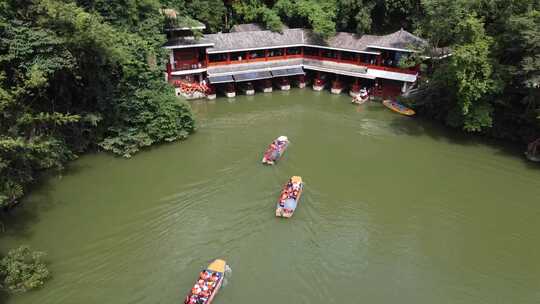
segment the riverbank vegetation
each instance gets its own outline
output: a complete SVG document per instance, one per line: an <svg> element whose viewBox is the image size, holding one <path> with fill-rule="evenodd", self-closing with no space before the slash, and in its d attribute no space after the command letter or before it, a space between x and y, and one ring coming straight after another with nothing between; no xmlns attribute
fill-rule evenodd
<svg viewBox="0 0 540 304"><path fill-rule="evenodd" d="M43 252L33 251L28 246L22 246L20 247L9 251L7 255L0 260L0 290L9 293L16 293L25 292L42 286L50 274L43 260L45 255Z"/></svg>
<svg viewBox="0 0 540 304"><path fill-rule="evenodd" d="M100 148L128 157L144 147L157 143L185 139L194 129L194 122L189 106L176 98L172 88L163 81L163 52L161 46L164 41L163 28L165 18L160 12L161 4L157 1L128 1L124 3L104 1L77 1L36 0L32 1L0 1L0 207L13 205L42 171L48 169L60 170L67 161L90 149Z"/></svg>
<svg viewBox="0 0 540 304"><path fill-rule="evenodd" d="M188 105L177 100L170 87L162 79L165 55L161 47L165 39L163 30L167 19L164 9L173 9L182 20L199 20L205 23L209 32L228 31L235 23L258 22L277 32L285 25L292 27L309 27L326 38L338 31L380 34L404 28L427 39L430 44L419 54L433 58L434 50L451 50L452 56L439 60L429 60L420 87L422 93L414 101L416 109L423 114L469 132L478 132L495 137L525 142L535 139L540 129L540 33L540 4L537 0L515 1L491 0L458 1L426 0L347 1L343 0L321 1L314 0L242 1L189 1L177 0L115 1L3 0L0 4L0 84L0 206L12 205L44 169L61 169L66 162L89 149L100 148L128 157L148 145L186 138L194 129L193 118Z"/></svg>
<svg viewBox="0 0 540 304"><path fill-rule="evenodd" d="M423 79L413 103L419 113L463 130L519 142L533 141L540 134L540 2L536 0L357 0L283 0L271 1L171 0L115 1L93 0L0 0L0 208L15 205L43 170L61 170L66 163L88 150L102 149L127 157L150 145L187 138L194 130L194 120L189 106L175 98L173 90L163 79L165 54L161 46L165 42L164 27L168 20L164 9L174 10L182 20L198 20L205 23L208 32L228 31L234 24L256 21L277 32L284 26L311 28L322 37L329 37L337 31L346 31L361 34L384 34L403 28L428 40L429 44L413 60L425 60ZM440 50L450 50L452 56L436 59Z"/></svg>
<svg viewBox="0 0 540 304"><path fill-rule="evenodd" d="M421 114L443 122L449 126L493 137L525 143L540 137L540 2L536 0L459 0L455 1L433 0L391 0L381 1L369 0L355 1L341 0L321 1L289 0L267 1L250 0L246 1L233 1L232 7L239 21L256 21L264 23L270 29L278 30L282 25L310 27L322 36L330 36L337 31L346 31L361 34L384 34L403 28L426 39L430 44L420 50L416 59L410 58L411 63L427 60L419 90L413 101L414 106ZM453 55L443 58L439 55L449 53Z"/></svg>

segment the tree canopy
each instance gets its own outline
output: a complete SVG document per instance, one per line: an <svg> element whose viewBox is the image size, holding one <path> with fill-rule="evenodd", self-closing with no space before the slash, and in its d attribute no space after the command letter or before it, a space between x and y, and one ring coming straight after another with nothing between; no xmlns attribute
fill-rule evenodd
<svg viewBox="0 0 540 304"><path fill-rule="evenodd" d="M98 146L124 156L130 156L146 145L186 138L194 129L193 119L188 105L176 99L172 89L163 80L163 51L161 47L165 40L163 32L164 18L160 12L161 4L157 1L90 1L29 0L25 2L5 0L0 4L0 101L0 206L12 205L23 195L25 187L34 181L36 176L45 169L61 169L66 161L73 159L80 153Z"/></svg>

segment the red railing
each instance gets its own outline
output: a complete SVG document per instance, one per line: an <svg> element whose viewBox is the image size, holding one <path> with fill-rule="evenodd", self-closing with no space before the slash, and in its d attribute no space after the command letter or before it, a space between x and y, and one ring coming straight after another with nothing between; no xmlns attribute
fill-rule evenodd
<svg viewBox="0 0 540 304"><path fill-rule="evenodd" d="M175 62L173 71L189 70L203 68L207 67L206 66L205 62L188 62L190 63L184 62Z"/></svg>
<svg viewBox="0 0 540 304"><path fill-rule="evenodd" d="M416 75L418 72L418 67L406 69L397 67L391 67L379 65L365 63L358 60L332 58L316 55L298 54L296 55L287 55L259 58L236 60L213 62L208 62L208 66L216 66L232 64L238 64L256 62L279 60L291 59L296 58L302 58L339 63L351 64L379 70Z"/></svg>

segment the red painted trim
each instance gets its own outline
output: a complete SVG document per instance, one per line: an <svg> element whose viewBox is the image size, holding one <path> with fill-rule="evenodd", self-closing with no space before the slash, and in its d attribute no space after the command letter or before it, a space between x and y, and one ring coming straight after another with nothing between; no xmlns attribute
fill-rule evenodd
<svg viewBox="0 0 540 304"><path fill-rule="evenodd" d="M300 58L313 59L322 61L326 61L364 66L368 68L393 72L415 75L419 72L419 66L408 69L404 69L396 67L388 67L377 64L372 65L368 63L362 62L361 55L354 59L343 59L341 51L338 51L338 58L329 58L321 56L323 49L318 49L318 53L321 55L308 55L304 53L304 48L301 48L301 54L293 55L287 55L287 50L283 48L283 55L270 57L268 55L268 50L264 50L265 58L250 58L248 52L245 59L231 61L230 57L231 53L227 53L227 61L213 62L205 62L203 66L215 66L233 64L237 64L253 62L268 61L289 59L296 58ZM381 56L376 56L376 62L380 62L382 58ZM196 60L195 62L187 64L197 64Z"/></svg>

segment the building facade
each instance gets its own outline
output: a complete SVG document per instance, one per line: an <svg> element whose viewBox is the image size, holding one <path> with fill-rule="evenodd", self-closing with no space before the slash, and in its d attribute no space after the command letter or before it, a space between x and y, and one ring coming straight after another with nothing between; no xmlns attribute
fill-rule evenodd
<svg viewBox="0 0 540 304"><path fill-rule="evenodd" d="M234 96L238 90L251 94L256 87L266 92L277 86L282 89L289 89L291 81L303 88L308 80L313 83L314 89L319 90L327 86L335 93L339 93L344 89L349 89L352 95L357 94L360 88L366 88L374 96L396 96L405 90L418 79L419 67L401 68L397 65L403 57L412 54L416 48L427 42L404 30L383 36L367 35L360 36L350 33L340 32L324 41L307 29L285 29L281 32L273 32L262 29L255 25L241 25L234 27L230 33L207 34L198 39L189 36L171 37L164 47L169 50L169 62L167 66L167 80L175 85L178 93L190 98L214 96L216 90L224 93L228 96Z"/></svg>

